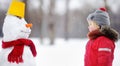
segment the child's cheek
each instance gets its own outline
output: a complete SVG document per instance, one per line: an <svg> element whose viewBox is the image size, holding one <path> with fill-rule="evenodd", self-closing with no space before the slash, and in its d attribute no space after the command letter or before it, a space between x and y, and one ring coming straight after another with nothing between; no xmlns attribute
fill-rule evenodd
<svg viewBox="0 0 120 66"><path fill-rule="evenodd" d="M92 26L90 26L88 27L90 32L94 31L95 29L96 31L96 28Z"/></svg>

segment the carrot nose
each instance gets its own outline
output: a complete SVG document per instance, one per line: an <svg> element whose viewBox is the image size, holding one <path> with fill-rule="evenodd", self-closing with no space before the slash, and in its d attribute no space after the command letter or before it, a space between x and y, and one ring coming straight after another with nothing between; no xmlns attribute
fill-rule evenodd
<svg viewBox="0 0 120 66"><path fill-rule="evenodd" d="M32 23L28 24L26 24L27 29L28 28L31 28L32 27Z"/></svg>

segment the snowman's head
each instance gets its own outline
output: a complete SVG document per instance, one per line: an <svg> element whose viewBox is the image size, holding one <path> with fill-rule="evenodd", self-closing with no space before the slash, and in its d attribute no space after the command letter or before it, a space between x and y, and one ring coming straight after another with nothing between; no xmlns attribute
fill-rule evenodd
<svg viewBox="0 0 120 66"><path fill-rule="evenodd" d="M27 23L24 18L25 10L25 3L23 2L21 2L17 0L12 0L12 1L10 5L6 16L4 20L3 29L3 41L9 41L16 40L22 38L28 38L28 37L31 32L31 31L30 27L26 26Z"/></svg>
<svg viewBox="0 0 120 66"><path fill-rule="evenodd" d="M28 38L31 32L31 31L30 27L26 26L27 24L27 23L24 18L19 18L16 16L11 15L7 15L5 18L3 26L3 33L4 37L3 35L3 41L9 41L16 40L22 38Z"/></svg>

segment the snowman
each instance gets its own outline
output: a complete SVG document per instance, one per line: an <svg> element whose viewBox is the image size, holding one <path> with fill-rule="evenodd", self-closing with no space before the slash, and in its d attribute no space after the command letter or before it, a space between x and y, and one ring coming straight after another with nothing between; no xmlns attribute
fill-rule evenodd
<svg viewBox="0 0 120 66"><path fill-rule="evenodd" d="M3 33L2 46L2 50L0 52L0 66L36 66L35 60L34 56L35 57L37 53L35 47L34 43L29 39L28 38L31 32L30 26L31 28L32 24L29 24L25 21L24 16L25 4L22 2L15 0L13 0L12 3L11 3L6 16L4 20L3 29Z"/></svg>

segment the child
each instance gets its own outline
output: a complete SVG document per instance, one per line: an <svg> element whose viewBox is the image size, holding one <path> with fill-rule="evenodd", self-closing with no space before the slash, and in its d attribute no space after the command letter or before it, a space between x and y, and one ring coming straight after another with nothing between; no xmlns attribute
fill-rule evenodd
<svg viewBox="0 0 120 66"><path fill-rule="evenodd" d="M105 8L101 8L97 10L93 13L89 15L87 19L89 26L88 28L89 30L88 36L89 40L86 46L86 50L85 57L84 62L85 60L85 65L83 66L112 66L112 64L114 57L115 41L119 40L118 39L118 35L117 31L116 31L112 28L110 26L110 22L108 13L107 13Z"/></svg>

